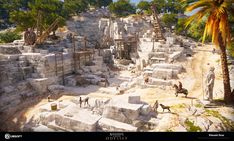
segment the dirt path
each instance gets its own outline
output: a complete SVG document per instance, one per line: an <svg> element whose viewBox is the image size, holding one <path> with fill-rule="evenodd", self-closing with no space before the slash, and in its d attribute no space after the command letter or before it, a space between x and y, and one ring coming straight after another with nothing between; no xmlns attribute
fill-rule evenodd
<svg viewBox="0 0 234 141"><path fill-rule="evenodd" d="M190 91L191 95L200 99L203 99L203 95L205 94L204 89L205 89L205 85L204 83L206 78L206 74L209 72L209 68L212 66L216 67L215 68L215 76L216 74L214 90L215 92L222 90L222 77L220 77L221 75L221 68L219 62L219 56L218 54L214 54L213 55L212 50L214 46L210 45L204 45L206 46L195 48L194 51L197 54L195 54L191 62L191 67L186 68L188 69L192 68L191 69L187 74L187 77L191 76L194 78L195 82L191 90Z"/></svg>
<svg viewBox="0 0 234 141"><path fill-rule="evenodd" d="M216 76L214 92L216 97L222 97L222 95L217 96L217 94L215 94L221 90L218 89L222 89L222 79L218 76L220 76L220 66L218 66L218 62L219 56L218 54L212 54L213 45L206 45L204 46L195 48L194 50L194 54L192 58L187 60L187 62L183 62L183 66L185 67L186 71L179 79L174 82L180 81L183 83L183 87L187 89L188 89L189 93L188 98L186 98L182 95L175 97L174 93L174 89L170 88L168 88L164 90L156 88L135 89L137 90L135 91L140 91L142 94L142 99L152 105L157 100L159 100L159 102L164 103L170 105L174 105L182 103L191 103L193 98L194 99L198 99L202 100L205 94L203 90L205 89L204 80L205 82L207 72L209 71L210 66L215 66L216 70L215 71Z"/></svg>
<svg viewBox="0 0 234 141"><path fill-rule="evenodd" d="M192 76L195 80L195 82L191 90L190 89L191 96L200 97L202 96L203 98L204 83L205 79L204 77L204 73L207 72L207 67L205 67L207 64L208 59L209 55L210 52L207 51L209 51L207 46L203 46L205 47L199 47L194 50L196 53L193 58L191 64L191 71L190 71L186 74ZM189 67L188 68L189 70Z"/></svg>

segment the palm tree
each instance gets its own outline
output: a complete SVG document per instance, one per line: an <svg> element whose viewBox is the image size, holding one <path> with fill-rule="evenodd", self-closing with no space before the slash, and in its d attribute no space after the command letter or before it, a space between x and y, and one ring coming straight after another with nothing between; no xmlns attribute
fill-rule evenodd
<svg viewBox="0 0 234 141"><path fill-rule="evenodd" d="M202 20L206 20L206 25L204 30L203 39L203 43L207 35L212 37L212 43L214 43L219 48L221 52L220 56L221 58L222 72L223 76L224 94L224 101L227 103L231 103L233 99L233 97L231 94L230 80L228 67L227 62L227 60L226 47L230 45L231 41L231 37L230 28L228 20L228 16L232 15L233 17L234 15L234 0L197 0L199 1L189 3L186 8L186 12L190 12L196 9L197 9L197 12L188 18L186 25L187 27L191 22L195 23L196 22L199 24ZM181 1L185 1L187 0L183 0ZM208 17L206 18L203 17Z"/></svg>

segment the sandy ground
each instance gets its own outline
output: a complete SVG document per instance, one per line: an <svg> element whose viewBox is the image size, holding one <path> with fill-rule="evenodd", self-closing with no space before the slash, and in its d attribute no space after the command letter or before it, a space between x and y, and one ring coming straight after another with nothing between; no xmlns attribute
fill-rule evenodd
<svg viewBox="0 0 234 141"><path fill-rule="evenodd" d="M189 93L188 98L184 98L184 95L180 95L176 98L174 94L174 89L170 88L167 88L167 90L164 90L155 88L151 88L139 90L143 92L142 98L143 100L152 104L157 100L162 103L168 105L172 105L180 103L191 103L192 98L193 99L198 99L203 100L203 96L204 94L203 90L205 86L204 85L205 78L210 66L214 66L216 68L215 71L216 77L214 89L214 97L215 99L219 99L223 97L222 93L223 89L222 82L220 65L218 59L219 61L219 55L217 54L212 54L212 50L213 46L209 45L201 47L199 47L195 48L193 57L189 58L187 58L187 61L179 62L186 68L186 72L180 75L178 80L177 80L173 82L177 84L178 84L178 81L182 82L184 88L188 89Z"/></svg>
<svg viewBox="0 0 234 141"><path fill-rule="evenodd" d="M199 47L195 48L193 57L185 58L188 60L179 62L186 68L186 72L180 75L178 80L174 82L181 81L184 88L188 89L189 93L188 98L185 98L184 95L179 95L177 98L174 94L174 89L172 88L158 89L160 88L146 88L138 87L128 90L128 92L136 92L141 94L141 100L153 105L156 100L165 105L172 105L184 103L191 103L193 99L203 99L203 93L202 88L204 87L202 83L205 79L205 74L207 73L210 66L215 66L215 71L216 77L214 91L214 99L219 99L223 97L222 92L223 90L219 58L219 54L212 54L212 46L206 45L207 46ZM25 123L29 122L33 115L38 112L40 106L49 103L45 97L41 99L38 99L35 103L30 103L31 106L24 106L28 108L22 108L22 110L17 112L12 116L7 118L6 123L7 127L5 128L9 131L18 131L22 128ZM114 90L115 87L99 88L97 91L87 94L91 97L101 97L110 98L116 95L113 93L109 94L105 92ZM121 71L119 76L123 78L123 81L129 81L133 75L128 71ZM59 96L57 100L69 100L74 98L75 96L62 95L64 96Z"/></svg>

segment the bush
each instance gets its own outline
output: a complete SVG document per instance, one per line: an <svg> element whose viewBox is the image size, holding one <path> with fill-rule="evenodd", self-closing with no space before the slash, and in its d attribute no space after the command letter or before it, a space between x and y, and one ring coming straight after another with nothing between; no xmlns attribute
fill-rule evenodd
<svg viewBox="0 0 234 141"><path fill-rule="evenodd" d="M234 57L234 42L232 42L230 46L227 48L228 50L229 55L232 57Z"/></svg>
<svg viewBox="0 0 234 141"><path fill-rule="evenodd" d="M119 0L115 2L114 2L109 5L109 8L110 12L114 14L118 17L125 17L132 14L135 14L136 10L134 5L131 4L129 0Z"/></svg>
<svg viewBox="0 0 234 141"><path fill-rule="evenodd" d="M164 25L170 29L171 29L171 28L174 24L175 26L178 21L177 14L164 14L162 18L162 23L163 21Z"/></svg>
<svg viewBox="0 0 234 141"><path fill-rule="evenodd" d="M186 130L189 132L201 132L202 130L199 126L195 126L194 124L195 123L191 121L188 119L185 120Z"/></svg>
<svg viewBox="0 0 234 141"><path fill-rule="evenodd" d="M0 33L0 42L3 43L9 43L14 41L15 40L21 39L21 34L20 36L17 32L13 31L6 31L8 32Z"/></svg>

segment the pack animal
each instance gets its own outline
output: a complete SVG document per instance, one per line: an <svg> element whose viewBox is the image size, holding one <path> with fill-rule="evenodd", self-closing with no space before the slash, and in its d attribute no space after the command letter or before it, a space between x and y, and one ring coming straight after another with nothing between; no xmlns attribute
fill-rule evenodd
<svg viewBox="0 0 234 141"><path fill-rule="evenodd" d="M164 113L164 110L169 110L167 111L171 112L170 109L170 107L168 106L162 105L164 104L159 104L163 110Z"/></svg>

